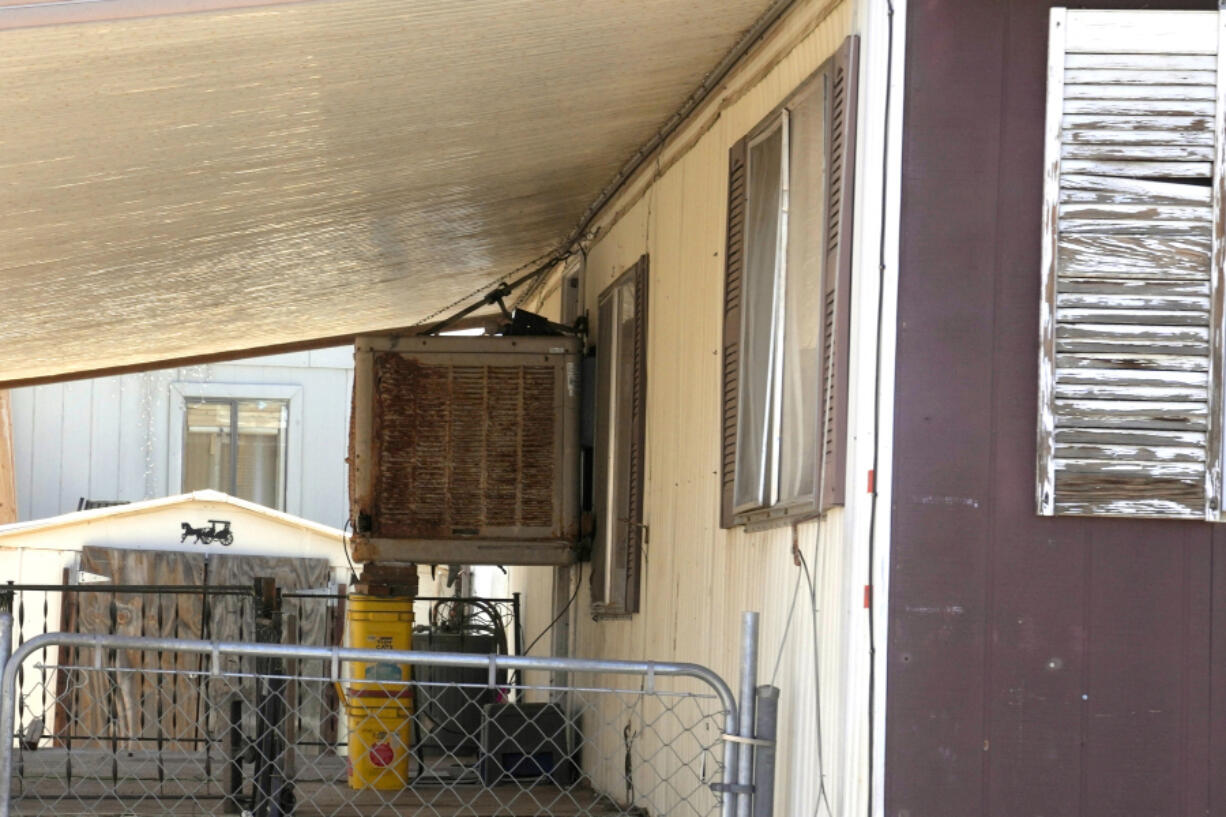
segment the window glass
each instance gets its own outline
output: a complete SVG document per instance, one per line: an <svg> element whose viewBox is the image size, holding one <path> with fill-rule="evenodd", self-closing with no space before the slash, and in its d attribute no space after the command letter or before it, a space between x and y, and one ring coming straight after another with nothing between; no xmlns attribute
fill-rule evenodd
<svg viewBox="0 0 1226 817"><path fill-rule="evenodd" d="M230 481L231 429L230 404L217 402L189 402L186 407L186 426L184 459L183 488L184 492L205 489L211 489L229 493Z"/></svg>
<svg viewBox="0 0 1226 817"><path fill-rule="evenodd" d="M757 508L773 501L776 453L772 437L773 419L778 411L777 388L780 350L777 335L782 293L779 286L780 243L785 223L782 188L785 130L781 122L749 147L748 157L748 185L746 227L747 242L742 293L742 323L739 406L735 503L737 510Z"/></svg>
<svg viewBox="0 0 1226 817"><path fill-rule="evenodd" d="M279 401L241 401L236 405L238 434L235 495L260 504L276 508L282 507L285 448L286 406Z"/></svg>
<svg viewBox="0 0 1226 817"><path fill-rule="evenodd" d="M635 346L638 323L636 312L636 276L630 273L603 293L598 304L597 402L598 406L596 452L598 466L596 507L597 535L593 557L593 603L604 613L633 612L628 607L627 573L637 553L630 553L632 502L632 438L635 433Z"/></svg>
<svg viewBox="0 0 1226 817"><path fill-rule="evenodd" d="M788 219L783 359L779 502L786 503L812 498L816 491L819 427L825 401L819 393L819 376L825 364L818 360L823 310L821 280L825 249L826 151L825 82L817 82L810 91L789 106Z"/></svg>
<svg viewBox="0 0 1226 817"><path fill-rule="evenodd" d="M213 489L273 508L283 509L288 407L284 401L264 400L197 400L187 402L183 470L183 491Z"/></svg>
<svg viewBox="0 0 1226 817"><path fill-rule="evenodd" d="M606 602L612 598L613 573L608 567L610 546L616 540L617 530L616 510L617 481L614 463L616 450L625 446L620 432L630 432L616 422L617 408L617 382L614 376L617 370L617 341L620 337L617 324L617 299L615 290L599 302L598 312L597 369L597 388L600 393L597 400L597 482L596 511L599 526L593 559L600 576L599 586L592 588L596 600Z"/></svg>

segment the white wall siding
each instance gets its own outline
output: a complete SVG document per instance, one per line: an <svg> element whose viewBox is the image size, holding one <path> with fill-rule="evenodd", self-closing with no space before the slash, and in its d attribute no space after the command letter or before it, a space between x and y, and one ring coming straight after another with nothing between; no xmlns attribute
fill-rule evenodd
<svg viewBox="0 0 1226 817"><path fill-rule="evenodd" d="M302 389L289 422L301 425L300 457L289 457L286 510L324 524L342 528L347 517L347 431L352 381L352 351L346 346L341 348L263 357L235 363L202 365L16 389L12 392L19 520L44 518L76 509L79 498L133 501L176 493L181 479L174 466L180 461L169 448L177 435L170 424L181 422L171 384L189 384L193 392L226 384L242 386L296 387Z"/></svg>
<svg viewBox="0 0 1226 817"><path fill-rule="evenodd" d="M722 309L728 148L826 60L856 27L856 3L799 2L775 32L727 79L722 97L708 102L597 220L600 232L586 255L585 303L593 315L597 295L644 252L650 255L647 455L642 600L638 615L594 622L589 614L588 565L583 565L578 598L571 612L571 652L585 656L693 661L710 666L736 686L742 610L761 612L759 679L782 688L776 814L812 814L824 797L820 814L864 814L868 792L869 652L864 592L870 576L862 548L867 535L866 486L871 453L876 313L876 241L870 234L859 237L853 291L852 395L849 431L853 441L848 474L848 508L834 508L820 521L755 533L719 529ZM530 638L550 621L550 570L514 570L512 585L525 592L525 624ZM873 190L861 191L857 210L880 206ZM808 563L809 576L792 562L793 540Z"/></svg>

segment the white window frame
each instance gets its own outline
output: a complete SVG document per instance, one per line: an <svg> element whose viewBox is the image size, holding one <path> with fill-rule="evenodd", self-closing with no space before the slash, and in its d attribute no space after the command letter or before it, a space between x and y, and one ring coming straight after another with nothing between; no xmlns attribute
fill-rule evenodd
<svg viewBox="0 0 1226 817"><path fill-rule="evenodd" d="M293 515L301 515L302 496L303 462L302 386L289 384L246 384L203 382L175 382L170 384L170 401L168 482L169 494L183 493L183 462L185 438L186 409L188 400L264 400L283 402L287 405L287 420L284 481L284 512Z"/></svg>
<svg viewBox="0 0 1226 817"><path fill-rule="evenodd" d="M790 175L790 124L788 108L783 108L764 122L747 142L746 151L747 173L746 187L750 197L747 206L751 206L754 174L753 151L758 144L770 138L778 131L780 135L780 154L778 204L778 219L775 240L773 301L769 328L756 326L747 312L742 315L740 347L743 355L750 337L760 332L770 340L769 368L764 396L767 404L766 419L767 427L764 431L765 450L751 445L743 438L744 407L750 403L749 382L743 366L739 380L740 395L737 404L742 407L737 419L737 454L734 496L740 493L742 474L742 456L752 449L756 450L760 479L753 502L736 504L734 511L739 516L773 508L778 504L781 461L783 351L786 322L787 259ZM745 229L747 236L746 245L748 253L750 228L747 222ZM743 287L747 288L748 272L747 267Z"/></svg>

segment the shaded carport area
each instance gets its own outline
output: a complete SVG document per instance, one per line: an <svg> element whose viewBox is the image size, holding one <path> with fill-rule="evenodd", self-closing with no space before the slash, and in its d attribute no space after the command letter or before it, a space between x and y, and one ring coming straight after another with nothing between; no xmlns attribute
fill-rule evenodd
<svg viewBox="0 0 1226 817"><path fill-rule="evenodd" d="M677 118L787 3L739 0L704 6L680 0L607 3L531 0L327 0L251 3L228 0L110 0L32 3L0 2L0 289L0 386L190 360L213 359L421 323L513 276L560 255L583 233L585 216Z"/></svg>
<svg viewBox="0 0 1226 817"><path fill-rule="evenodd" d="M585 235L589 217L719 79L724 71L791 3L765 0L578 2L574 0L323 0L247 3L230 0L99 0L39 2L0 1L0 315L0 388L345 342L356 334L420 326L569 253ZM487 813L602 813L610 808L581 783L568 783L550 800L533 797L496 801ZM369 813L372 806L346 789L343 758L336 751L311 768L344 803L313 799L322 814ZM405 812L485 813L486 804L446 799L457 787L446 784L426 803L400 802ZM698 707L687 723L717 722L719 700L680 693L661 710L670 718L680 705ZM153 787L137 757L128 781L136 795L113 786L102 800L148 796ZM34 813L62 813L64 781L54 776L45 800L33 786ZM193 783L216 784L211 758ZM693 750L704 777L710 745ZM620 721L606 742L623 752ZM309 694L327 695L328 685L315 678ZM718 728L689 725L682 729L718 736ZM617 698L616 714L642 706ZM705 785L689 786L707 803ZM121 777L114 750L110 775Z"/></svg>

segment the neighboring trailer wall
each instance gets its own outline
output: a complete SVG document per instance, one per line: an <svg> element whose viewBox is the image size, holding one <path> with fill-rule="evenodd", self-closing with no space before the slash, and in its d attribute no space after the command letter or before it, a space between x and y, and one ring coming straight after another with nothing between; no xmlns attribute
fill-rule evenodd
<svg viewBox="0 0 1226 817"><path fill-rule="evenodd" d="M289 414L285 512L341 529L348 515L346 466L348 414L352 389L352 354L348 347L257 358L237 362L195 366L30 387L12 390L19 520L40 519L75 510L79 498L132 501L175 494L181 490L180 457L170 449L173 441L183 436L170 423L182 423L172 384L186 384L192 396L208 396L211 383L218 396L228 396L226 386L271 388L267 398L281 398L288 389L296 389Z"/></svg>
<svg viewBox="0 0 1226 817"><path fill-rule="evenodd" d="M587 563L560 594L562 603L579 586L569 617L571 652L583 656L695 661L710 666L730 680L737 678L741 610L761 611L760 682L775 681L782 689L776 814L813 814L823 780L826 800L819 814L865 814L868 794L868 617L863 604L868 573L862 539L867 529L867 476L872 430L872 404L858 397L872 392L873 352L857 345L864 336L853 326L850 435L857 446L849 459L848 507L831 509L823 522L804 522L796 529L796 542L812 570L817 612L814 616L803 569L792 563L793 528L785 527L757 533L719 528L722 341L725 231L729 148L822 64L855 28L857 4L800 1L769 39L732 73L721 96L679 131L671 146L614 200L597 221L601 232L587 252L583 302L594 317L598 295L646 252L650 267L644 522L647 526L639 613L614 619L592 620ZM511 587L525 592L525 627L529 642L554 618L546 603L552 587L552 570L514 568ZM853 320L874 322L876 314L877 233L873 229L855 271ZM559 276L553 276L527 304L556 317L559 309ZM773 675L796 581L800 592L777 676ZM879 206L880 177L866 195L875 213ZM619 769L608 769L610 790L623 792ZM820 697L822 740L819 750L815 707ZM532 654L548 654L551 639L543 638ZM880 166L880 155L862 160Z"/></svg>
<svg viewBox="0 0 1226 817"><path fill-rule="evenodd" d="M894 817L1205 815L1226 813L1226 538L1224 527L1191 521L1037 517L1034 505L1035 420L1038 395L1039 285L1048 14L1047 3L940 0L908 6L896 406L895 465L884 814ZM1212 2L1114 2L1099 7L1216 8Z"/></svg>

